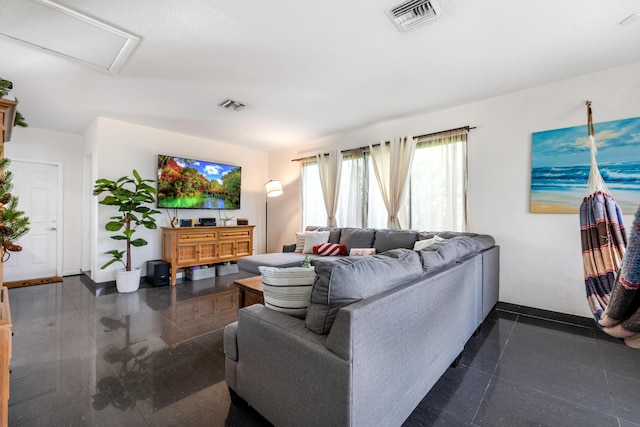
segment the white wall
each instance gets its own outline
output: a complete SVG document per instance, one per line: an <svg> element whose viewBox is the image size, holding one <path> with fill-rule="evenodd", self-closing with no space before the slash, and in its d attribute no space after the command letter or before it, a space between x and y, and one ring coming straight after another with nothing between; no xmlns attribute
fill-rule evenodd
<svg viewBox="0 0 640 427"><path fill-rule="evenodd" d="M299 165L291 159L334 149L353 148L397 136L423 134L468 125L478 127L470 132L469 155L470 230L493 235L501 248L501 301L576 315L590 316L583 282L578 214L529 214L529 200L531 161L531 133L586 124L586 99L592 100L595 123L640 116L640 61L628 65L445 110L401 118L310 142L304 146L269 153L269 169L272 179L282 179L286 192L270 206L269 235L280 237L272 246L295 241L294 233L300 228L299 203ZM633 216L625 216L626 224L631 225Z"/></svg>
<svg viewBox="0 0 640 427"><path fill-rule="evenodd" d="M162 130L99 117L91 125L85 133L85 162L92 162L87 167L91 172L93 182L98 178L116 179L125 175L131 176L132 169L136 169L143 178L157 179L157 154L164 154L219 162L242 166L242 181L241 210L232 211L230 215L249 219L249 224L256 225L254 232L254 248L261 252L264 245L264 211L265 207L264 184L267 180L268 154L264 152ZM116 264L103 271L98 268L110 258L103 253L115 247L109 233L104 230L104 225L113 212L113 208L96 204L98 199L93 197L93 209L97 208L95 215L91 214L92 227L97 233L92 245L93 255L92 278L97 283L114 280ZM161 209L162 214L157 217L158 230L138 229L137 235L148 241L148 246L133 249L132 258L133 267L138 266L143 269L142 274L146 274L145 260L161 259L162 242L160 227L170 227L169 220L166 209ZM185 219L196 219L202 217L218 217L218 211L200 210L179 210L179 217Z"/></svg>
<svg viewBox="0 0 640 427"><path fill-rule="evenodd" d="M15 127L13 132L11 141L5 144L5 156L11 159L36 160L61 163L63 170L63 228L62 275L80 274L82 249L81 245L82 225L82 210L80 205L82 184L80 179L82 168L82 139L80 135L70 134L34 128L25 128Z"/></svg>

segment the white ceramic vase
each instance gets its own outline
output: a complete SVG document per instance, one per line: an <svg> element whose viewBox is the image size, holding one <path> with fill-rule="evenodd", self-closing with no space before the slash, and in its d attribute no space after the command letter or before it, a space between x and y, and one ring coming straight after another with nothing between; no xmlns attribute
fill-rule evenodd
<svg viewBox="0 0 640 427"><path fill-rule="evenodd" d="M119 293L125 293L134 292L139 289L141 273L141 268L134 268L130 271L126 271L122 269L116 271L116 288Z"/></svg>

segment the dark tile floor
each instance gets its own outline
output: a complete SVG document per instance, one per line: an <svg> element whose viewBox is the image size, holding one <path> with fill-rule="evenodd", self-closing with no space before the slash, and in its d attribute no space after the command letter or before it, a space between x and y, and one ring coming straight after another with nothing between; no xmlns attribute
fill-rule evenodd
<svg viewBox="0 0 640 427"><path fill-rule="evenodd" d="M145 288L128 295L109 294L97 297L76 277L66 277L63 283L9 290L14 327L9 409L9 425L16 426L259 426L268 424L254 411L231 405L225 381L221 326L234 320L232 276L180 284L173 288ZM407 420L405 426L640 426L640 350L633 350L593 329L548 321L497 310L489 315L478 335L468 342L459 367L448 370Z"/></svg>

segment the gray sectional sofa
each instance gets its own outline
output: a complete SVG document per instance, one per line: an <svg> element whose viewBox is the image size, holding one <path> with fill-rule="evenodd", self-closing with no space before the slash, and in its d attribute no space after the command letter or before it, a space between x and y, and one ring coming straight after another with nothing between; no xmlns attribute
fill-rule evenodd
<svg viewBox="0 0 640 427"><path fill-rule="evenodd" d="M314 259L316 276L306 316L303 320L259 305L239 309L237 322L227 326L224 334L225 376L234 402L246 402L276 426L400 426L440 377L462 352L465 344L497 302L499 281L499 248L490 236L467 233L421 233L410 231L373 230L373 245L385 250L378 255L366 257L323 257ZM305 254L287 253L258 261L280 262L279 267L299 266ZM415 240L432 238L436 234L445 239L419 251L412 250ZM342 234L364 236L364 232L333 228L332 239L344 242ZM248 263L239 267L249 275L254 264Z"/></svg>
<svg viewBox="0 0 640 427"><path fill-rule="evenodd" d="M315 226L308 226L304 231L330 231L328 243L336 243L345 245L348 253L351 248L374 248L378 254L391 249L404 248L412 250L416 241L430 239L436 236L446 239L468 237L472 239L480 251L494 246L495 242L491 236L480 234L448 231L440 232L429 232L409 230L368 229L356 228L335 228ZM283 252L262 254L245 257L238 259L239 278L246 278L260 275L259 266L292 267L300 266L305 257L309 256L313 265L318 260L332 260L340 257L323 257L313 254L305 254L298 252L294 252L295 244L283 246Z"/></svg>

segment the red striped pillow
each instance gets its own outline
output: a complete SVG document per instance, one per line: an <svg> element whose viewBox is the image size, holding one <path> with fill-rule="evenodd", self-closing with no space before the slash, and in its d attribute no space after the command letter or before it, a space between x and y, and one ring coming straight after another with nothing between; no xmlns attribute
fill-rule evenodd
<svg viewBox="0 0 640 427"><path fill-rule="evenodd" d="M322 256L346 255L347 252L346 247L347 246L334 243L326 243L318 245L313 247L313 253Z"/></svg>

